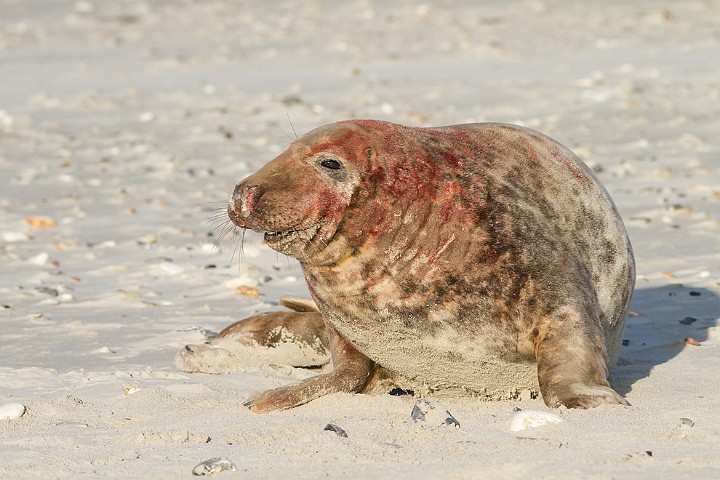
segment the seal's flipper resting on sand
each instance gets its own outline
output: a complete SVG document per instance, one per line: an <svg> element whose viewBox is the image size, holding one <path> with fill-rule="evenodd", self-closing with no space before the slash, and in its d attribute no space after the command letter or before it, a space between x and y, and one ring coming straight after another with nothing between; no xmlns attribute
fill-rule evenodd
<svg viewBox="0 0 720 480"><path fill-rule="evenodd" d="M330 356L328 349L327 331L322 318L311 300L292 297L283 297L279 303L295 311L291 312L283 311L268 312L246 318L232 324L221 331L218 335L202 345L187 345L177 355L175 361L177 367L187 372L200 373L227 373L240 370L247 364L262 364L273 363L298 367L319 367L328 363Z"/></svg>

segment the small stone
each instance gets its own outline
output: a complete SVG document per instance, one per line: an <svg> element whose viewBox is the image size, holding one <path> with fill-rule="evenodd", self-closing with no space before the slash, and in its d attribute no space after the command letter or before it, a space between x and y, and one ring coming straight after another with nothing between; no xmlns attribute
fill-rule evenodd
<svg viewBox="0 0 720 480"><path fill-rule="evenodd" d="M510 424L510 430L516 432L530 428L535 428L550 423L558 423L562 422L561 417L556 414L550 412L529 410L524 410L516 413L512 418Z"/></svg>
<svg viewBox="0 0 720 480"><path fill-rule="evenodd" d="M29 263L37 265L44 265L48 262L49 258L49 254L46 252L41 252L31 257L27 260L28 262Z"/></svg>
<svg viewBox="0 0 720 480"><path fill-rule="evenodd" d="M233 471L237 471L236 467L229 459L222 457L215 457L202 462L193 468L192 474L197 476L212 475L226 470Z"/></svg>
<svg viewBox="0 0 720 480"><path fill-rule="evenodd" d="M0 406L0 421L4 420L8 420L15 419L22 417L26 411L26 407L24 405L17 403L9 403L4 405Z"/></svg>
<svg viewBox="0 0 720 480"><path fill-rule="evenodd" d="M683 417L680 419L681 425L692 427L694 426L694 422L691 419Z"/></svg>
<svg viewBox="0 0 720 480"><path fill-rule="evenodd" d="M56 297L59 295L59 290L54 288L46 287L36 287L35 290L41 293L43 293L51 296Z"/></svg>
<svg viewBox="0 0 720 480"><path fill-rule="evenodd" d="M140 390L139 386L135 385L130 385L128 386L123 386L122 388L124 397L125 396L127 396L132 395L140 391Z"/></svg>
<svg viewBox="0 0 720 480"><path fill-rule="evenodd" d="M700 296L703 294L699 291L690 291L689 294L691 296Z"/></svg>
<svg viewBox="0 0 720 480"><path fill-rule="evenodd" d="M417 423L423 424L432 428L436 428L448 425L459 428L460 424L447 409L447 408L440 404L426 399L420 399L415 404L411 413L411 418Z"/></svg>
<svg viewBox="0 0 720 480"><path fill-rule="evenodd" d="M0 240L9 243L20 242L29 240L30 237L26 234L22 232L10 231L6 231L4 232L0 232Z"/></svg>
<svg viewBox="0 0 720 480"><path fill-rule="evenodd" d="M679 321L680 324L686 325L690 325L695 322L697 321L697 319L693 317L685 317L684 319Z"/></svg>
<svg viewBox="0 0 720 480"><path fill-rule="evenodd" d="M215 253L218 251L218 247L215 243L205 242L200 245L200 251L201 251L205 253Z"/></svg>
<svg viewBox="0 0 720 480"><path fill-rule="evenodd" d="M26 222L33 228L39 230L52 228L56 226L56 221L48 217L36 216L33 216L26 218Z"/></svg>
<svg viewBox="0 0 720 480"><path fill-rule="evenodd" d="M339 436L342 437L347 438L348 436L345 430L338 426L334 424L328 424L324 427L324 431L331 431L335 433Z"/></svg>
<svg viewBox="0 0 720 480"><path fill-rule="evenodd" d="M74 300L74 296L72 294L65 292L67 293L62 293L58 295L58 300L61 302L69 302Z"/></svg>
<svg viewBox="0 0 720 480"><path fill-rule="evenodd" d="M414 396L415 392L413 390L405 389L404 389L400 387L393 387L388 393L389 395L394 396L406 396L404 395Z"/></svg>
<svg viewBox="0 0 720 480"><path fill-rule="evenodd" d="M242 285L235 288L235 293L239 295L243 295L248 296L252 298L259 298L260 294L259 290L256 288Z"/></svg>
<svg viewBox="0 0 720 480"><path fill-rule="evenodd" d="M158 243L159 239L158 235L153 234L149 234L141 237L137 240L137 244L142 248L147 249L151 248Z"/></svg>
<svg viewBox="0 0 720 480"><path fill-rule="evenodd" d="M701 343L693 338L691 337L687 337L689 338L685 338L685 343L686 343L693 346L701 346Z"/></svg>
<svg viewBox="0 0 720 480"><path fill-rule="evenodd" d="M106 354L110 353L112 354L116 353L115 351L106 346L101 347L91 351L90 353L97 354Z"/></svg>
<svg viewBox="0 0 720 480"><path fill-rule="evenodd" d="M153 121L156 117L155 113L148 111L149 112L144 112L138 115L138 120L141 122L145 123Z"/></svg>
<svg viewBox="0 0 720 480"><path fill-rule="evenodd" d="M94 4L88 1L77 1L74 6L75 10L79 13L83 13L85 14L93 12L94 8Z"/></svg>
<svg viewBox="0 0 720 480"><path fill-rule="evenodd" d="M389 103L385 102L386 103L381 104L380 108L383 113L389 115L393 114L395 110L393 105Z"/></svg>
<svg viewBox="0 0 720 480"><path fill-rule="evenodd" d="M59 305L61 301L56 298L47 298L38 302L36 305L40 306Z"/></svg>
<svg viewBox="0 0 720 480"><path fill-rule="evenodd" d="M180 266L174 263L168 262L163 262L159 264L160 268L166 272L173 275L179 274L183 272L183 268Z"/></svg>

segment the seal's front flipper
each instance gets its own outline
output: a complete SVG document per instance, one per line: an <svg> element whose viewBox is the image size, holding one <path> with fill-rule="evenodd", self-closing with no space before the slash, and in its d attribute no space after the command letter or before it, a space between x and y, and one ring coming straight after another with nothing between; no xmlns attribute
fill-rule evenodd
<svg viewBox="0 0 720 480"><path fill-rule="evenodd" d="M599 320L591 312L593 308L578 308L564 307L557 310L550 316L539 321L533 333L540 389L545 403L550 407L557 407L563 405L569 408L589 408L604 404L618 404L627 405L626 401L610 387L608 381L607 352Z"/></svg>
<svg viewBox="0 0 720 480"><path fill-rule="evenodd" d="M334 368L332 372L308 379L298 384L267 391L252 397L245 405L257 413L264 413L292 408L303 404L328 394L340 392L354 393L361 391L374 371L375 366L373 362L340 336L334 328L326 325L327 345L331 353Z"/></svg>

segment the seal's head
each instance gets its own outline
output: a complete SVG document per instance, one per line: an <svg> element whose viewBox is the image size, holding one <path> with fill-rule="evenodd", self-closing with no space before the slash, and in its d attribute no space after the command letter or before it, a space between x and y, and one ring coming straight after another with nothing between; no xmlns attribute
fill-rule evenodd
<svg viewBox="0 0 720 480"><path fill-rule="evenodd" d="M228 204L228 215L238 227L265 232L264 240L272 249L297 258L305 264L335 264L354 254L360 245L367 243L368 238L378 234L378 227L386 221L388 207L386 200L380 202L379 190L399 188L399 183L384 181L388 168L406 170L406 175L421 176L428 173L422 168L391 164L389 159L401 159L405 156L392 155L392 151L403 147L398 140L398 131L407 127L383 122L355 120L328 125L312 131L293 142L287 150L236 186ZM421 185L425 182L419 180L408 184ZM382 152L384 159L378 160L378 152Z"/></svg>
<svg viewBox="0 0 720 480"><path fill-rule="evenodd" d="M294 141L288 149L257 172L240 182L235 188L228 205L228 213L232 221L239 227L265 232L264 239L270 247L280 252L302 259L309 260L326 248L336 234L339 225L373 153L367 142L360 133L349 125L345 128L320 128Z"/></svg>

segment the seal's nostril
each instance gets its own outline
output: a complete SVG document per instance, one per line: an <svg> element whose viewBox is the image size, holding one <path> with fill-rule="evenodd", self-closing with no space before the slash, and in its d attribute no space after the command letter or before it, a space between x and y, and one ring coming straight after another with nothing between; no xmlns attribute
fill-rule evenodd
<svg viewBox="0 0 720 480"><path fill-rule="evenodd" d="M262 192L258 185L249 184L242 182L235 187L233 194L231 198L232 209L239 212L244 215L250 214L255 208L259 199L262 195Z"/></svg>
<svg viewBox="0 0 720 480"><path fill-rule="evenodd" d="M240 198L241 202L241 211L244 213L249 213L253 210L254 206L254 193L256 190L256 186L247 186L241 190L241 194Z"/></svg>

